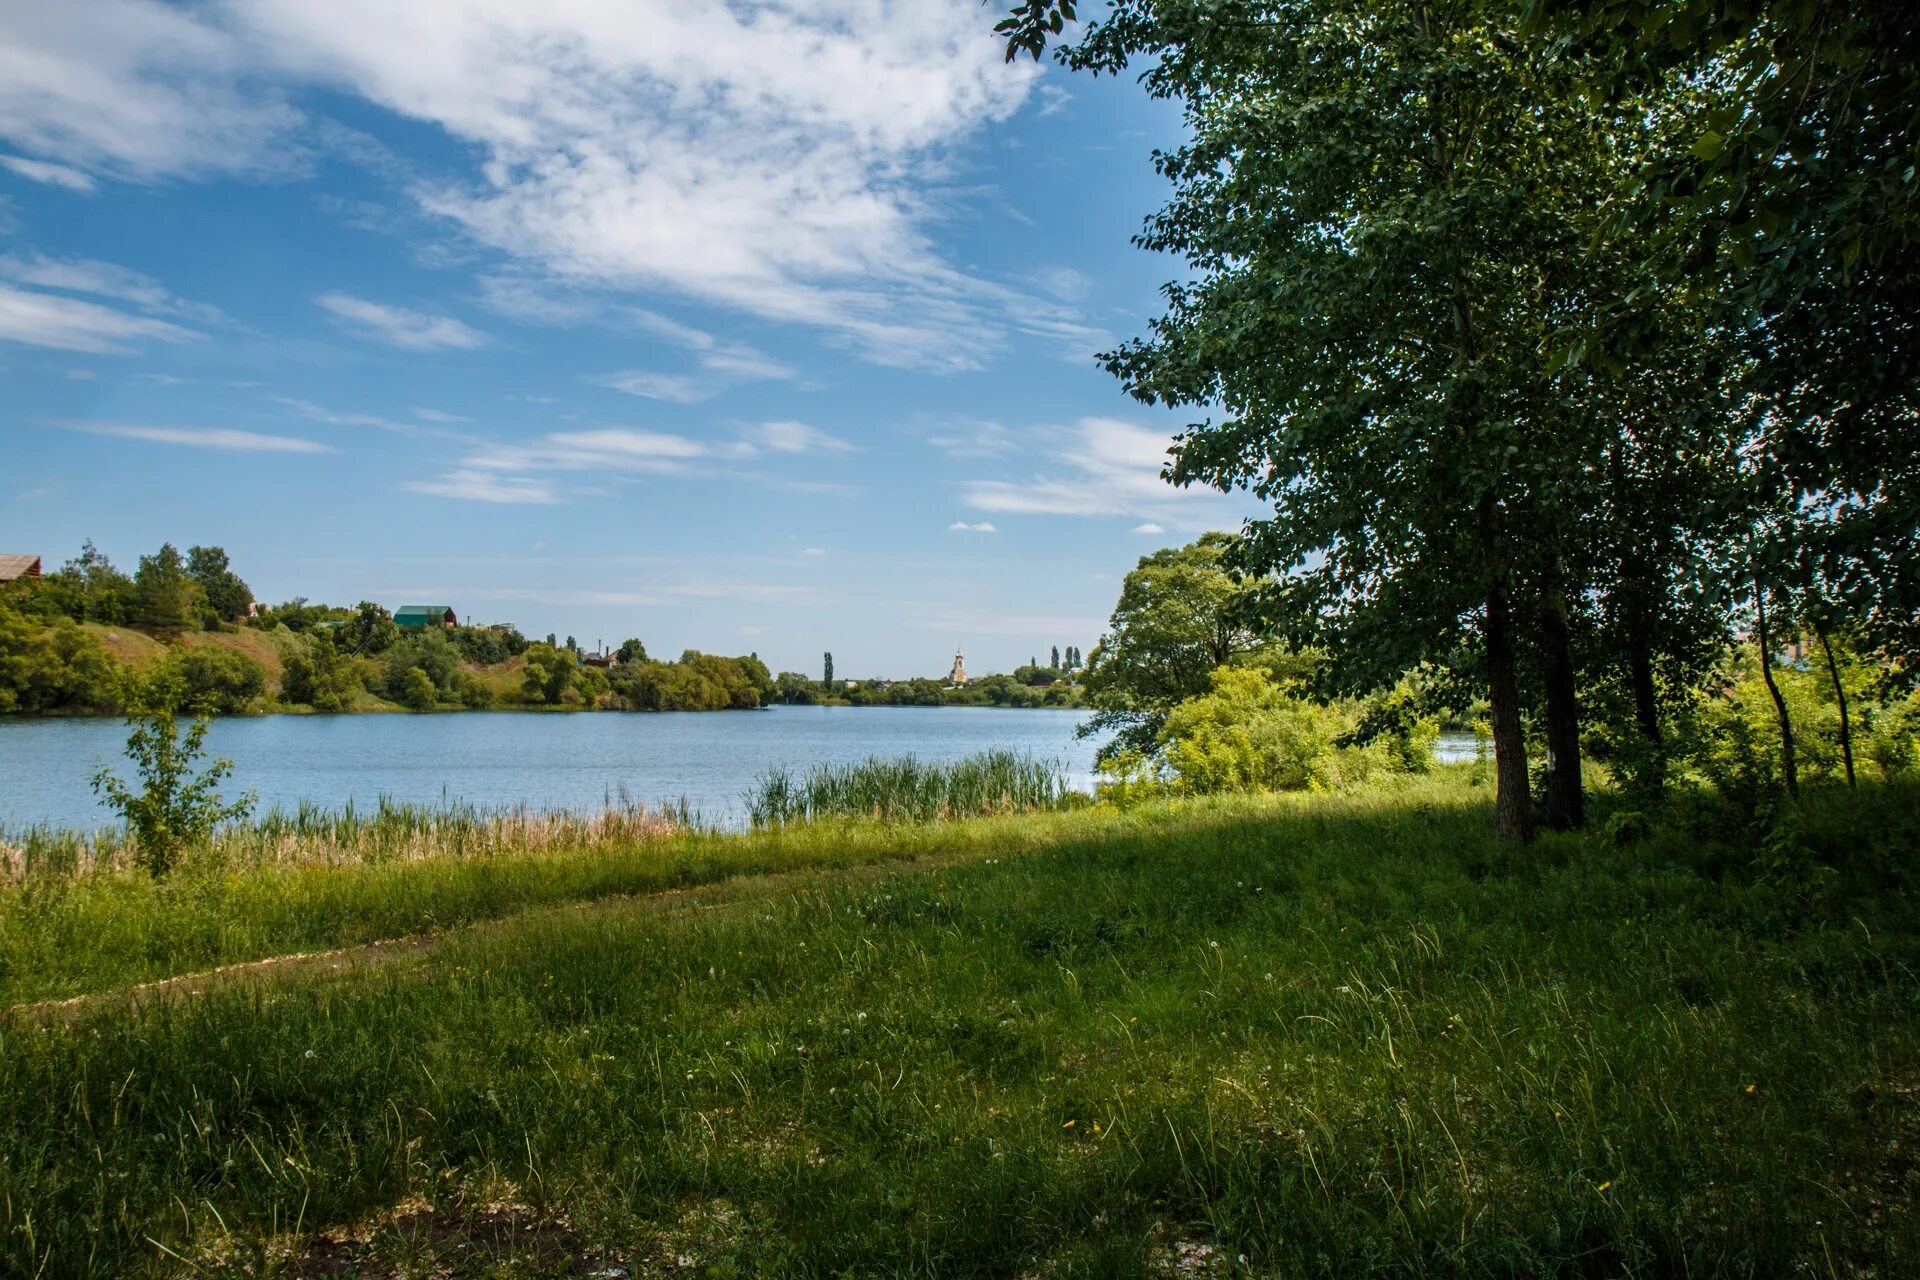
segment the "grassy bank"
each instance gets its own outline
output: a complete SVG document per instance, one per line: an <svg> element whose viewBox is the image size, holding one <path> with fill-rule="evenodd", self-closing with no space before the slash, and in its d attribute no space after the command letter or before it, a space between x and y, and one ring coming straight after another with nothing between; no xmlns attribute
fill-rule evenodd
<svg viewBox="0 0 1920 1280"><path fill-rule="evenodd" d="M1911 1207L1920 1178L1920 919L1911 896L1920 800L1908 789L1812 798L1803 821L1810 878L1790 887L1762 876L1746 843L1684 824L1637 845L1561 836L1515 851L1487 840L1483 792L1454 777L1358 795L1080 811L923 826L795 827L730 838L676 836L633 851L670 881L703 858L743 871L811 866L819 873L579 910L536 909L457 932L393 964L310 972L129 1008L110 999L58 1019L15 1014L0 1029L0 1271L16 1274L552 1274L861 1275L1904 1274L1920 1263ZM61 891L123 893L112 908L162 938L198 919L249 929L349 916L335 885L366 881L400 902L423 886L382 880L421 864L237 873L233 898L170 902L100 878ZM552 854L483 860L517 910L579 870ZM36 952L60 990L117 980L78 933ZM0 908L10 923L40 908L19 896ZM579 879L545 901L603 891Z"/></svg>

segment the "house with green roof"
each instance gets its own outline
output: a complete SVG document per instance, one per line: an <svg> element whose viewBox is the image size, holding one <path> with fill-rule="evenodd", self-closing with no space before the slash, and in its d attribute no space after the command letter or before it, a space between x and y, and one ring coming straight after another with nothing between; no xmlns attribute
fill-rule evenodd
<svg viewBox="0 0 1920 1280"><path fill-rule="evenodd" d="M393 622L402 630L413 631L440 628L452 628L458 625L457 617L450 605L403 605L393 613Z"/></svg>

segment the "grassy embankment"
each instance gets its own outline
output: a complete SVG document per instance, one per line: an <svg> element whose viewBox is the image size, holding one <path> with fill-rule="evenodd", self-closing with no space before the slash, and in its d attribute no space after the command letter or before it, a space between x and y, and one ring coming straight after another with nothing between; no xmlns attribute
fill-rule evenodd
<svg viewBox="0 0 1920 1280"><path fill-rule="evenodd" d="M1750 843L1686 822L1637 845L1567 835L1514 851L1488 839L1485 794L1458 772L1390 791L1085 810L911 826L818 824L732 837L684 835L525 855L193 872L156 887L120 874L35 881L3 891L10 999L88 990L223 960L499 916L359 967L297 966L173 999L112 997L0 1018L0 1272L23 1274L617 1274L1189 1274L1910 1274L1920 1261L1911 1201L1920 1181L1920 919L1912 899L1920 794L1897 787L1809 798L1810 895L1758 876ZM579 910L550 904L731 876L726 884Z"/></svg>
<svg viewBox="0 0 1920 1280"><path fill-rule="evenodd" d="M262 664L267 692L258 709L278 713L304 713L311 709L279 700L287 657L305 646L305 640L282 627L268 632L244 626L222 631L183 631L169 643L131 626L84 623L81 628L95 638L113 659L135 672L144 672L179 648L205 647L236 652ZM462 664L470 676L488 685L502 701L517 693L524 659L515 658L498 665ZM358 687L349 710L359 712L407 710L398 704Z"/></svg>

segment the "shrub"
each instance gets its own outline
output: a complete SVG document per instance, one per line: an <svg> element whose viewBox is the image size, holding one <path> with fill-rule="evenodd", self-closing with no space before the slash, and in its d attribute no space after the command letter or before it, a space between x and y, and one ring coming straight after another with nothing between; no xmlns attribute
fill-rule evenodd
<svg viewBox="0 0 1920 1280"><path fill-rule="evenodd" d="M287 657L280 696L287 701L309 705L319 712L339 712L351 705L358 682L353 659L338 648L325 630L316 630L306 644Z"/></svg>
<svg viewBox="0 0 1920 1280"><path fill-rule="evenodd" d="M131 727L125 749L140 779L137 793L104 766L92 776L92 789L124 819L139 849L142 862L156 878L168 873L184 849L205 842L221 822L246 818L254 803L250 794L233 803L223 802L217 786L232 770L232 761L220 758L196 774L209 721L205 714L198 715L182 740L174 713L185 693L175 673L163 670L146 682L131 686L128 698Z"/></svg>
<svg viewBox="0 0 1920 1280"><path fill-rule="evenodd" d="M1157 737L1178 789L1193 793L1257 790L1295 790L1339 785L1345 775L1372 771L1365 751L1340 750L1335 743L1352 728L1338 711L1300 698L1261 668L1223 667L1212 673L1213 692L1179 703L1169 714Z"/></svg>
<svg viewBox="0 0 1920 1280"><path fill-rule="evenodd" d="M170 676L180 687L183 704L227 714L243 713L253 700L265 695L266 675L261 663L244 653L208 645L178 650L166 660L165 666Z"/></svg>
<svg viewBox="0 0 1920 1280"><path fill-rule="evenodd" d="M412 667L402 676L395 700L414 711L431 711L438 701L438 690L432 678L420 667Z"/></svg>
<svg viewBox="0 0 1920 1280"><path fill-rule="evenodd" d="M111 710L118 705L120 668L92 635L68 620L58 619L47 625L0 607L0 714Z"/></svg>

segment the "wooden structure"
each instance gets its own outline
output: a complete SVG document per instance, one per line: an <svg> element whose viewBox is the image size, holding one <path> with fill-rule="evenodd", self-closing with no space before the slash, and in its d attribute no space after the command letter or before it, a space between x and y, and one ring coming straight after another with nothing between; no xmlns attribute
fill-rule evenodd
<svg viewBox="0 0 1920 1280"><path fill-rule="evenodd" d="M450 605L403 605L393 613L393 620L399 629L412 631L429 629L437 627L450 629L458 625L457 616Z"/></svg>
<svg viewBox="0 0 1920 1280"><path fill-rule="evenodd" d="M22 579L39 579L42 575L41 558L37 556L9 554L0 554L0 584L16 581Z"/></svg>

